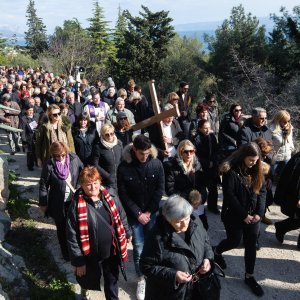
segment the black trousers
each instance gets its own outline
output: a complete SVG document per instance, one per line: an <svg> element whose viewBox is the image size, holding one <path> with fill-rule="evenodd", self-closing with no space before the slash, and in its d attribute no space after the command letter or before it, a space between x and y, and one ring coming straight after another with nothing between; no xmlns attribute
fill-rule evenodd
<svg viewBox="0 0 300 300"><path fill-rule="evenodd" d="M86 275L81 277L75 276L82 289L98 290L102 290L100 288L100 280L103 272L104 284L104 291L106 300L119 300L118 293L119 261L118 255L112 255L106 259L101 262L96 259L98 258L92 257L86 257Z"/></svg>
<svg viewBox="0 0 300 300"><path fill-rule="evenodd" d="M224 223L225 228L227 236L227 238L221 241L216 248L216 252L219 254L232 249L237 248L240 243L242 236L245 249L244 259L245 263L245 271L249 274L253 274L255 265L256 257L256 243L259 231L260 226L260 222L252 224L240 224Z"/></svg>
<svg viewBox="0 0 300 300"><path fill-rule="evenodd" d="M290 231L295 230L300 228L300 219L288 218L282 221L276 223L277 228L284 233L286 233Z"/></svg>

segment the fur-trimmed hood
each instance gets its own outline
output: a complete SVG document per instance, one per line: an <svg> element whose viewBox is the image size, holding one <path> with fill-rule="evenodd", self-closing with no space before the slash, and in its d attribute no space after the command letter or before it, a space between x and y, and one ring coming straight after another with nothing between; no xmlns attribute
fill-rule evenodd
<svg viewBox="0 0 300 300"><path fill-rule="evenodd" d="M132 152L133 144L134 143L131 143L124 147L122 155L124 161L128 162L126 163L131 163L133 160ZM152 143L150 150L150 154L152 158L157 158L158 152L155 146Z"/></svg>

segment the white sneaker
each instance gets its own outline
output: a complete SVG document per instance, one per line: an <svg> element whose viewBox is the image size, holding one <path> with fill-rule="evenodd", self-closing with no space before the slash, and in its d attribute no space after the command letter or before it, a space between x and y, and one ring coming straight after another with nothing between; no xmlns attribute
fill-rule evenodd
<svg viewBox="0 0 300 300"><path fill-rule="evenodd" d="M136 294L137 300L144 300L145 296L145 290L146 284L145 279L138 281L137 286Z"/></svg>

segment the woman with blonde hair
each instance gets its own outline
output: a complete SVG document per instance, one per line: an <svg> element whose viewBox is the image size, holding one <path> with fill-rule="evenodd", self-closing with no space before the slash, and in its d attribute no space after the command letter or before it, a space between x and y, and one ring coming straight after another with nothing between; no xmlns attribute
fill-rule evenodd
<svg viewBox="0 0 300 300"><path fill-rule="evenodd" d="M243 236L245 250L244 260L245 262L245 282L256 296L261 296L265 293L253 276L256 258L256 244L259 232L260 222L264 214L266 199L266 192L262 162L261 152L259 146L254 142L247 144L243 145L223 162L220 169L222 174L223 202L221 217L225 227L227 237L223 240L214 248L215 260L224 270L226 267L226 263L222 255L222 253L238 247Z"/></svg>
<svg viewBox="0 0 300 300"><path fill-rule="evenodd" d="M272 135L273 147L276 155L275 158L275 163L272 167L273 175L277 173L278 177L282 170L287 163L290 159L294 150L293 135L293 127L291 123L291 118L289 113L285 110L281 110L276 112L272 120L269 125L270 130L272 131Z"/></svg>
<svg viewBox="0 0 300 300"><path fill-rule="evenodd" d="M185 139L179 143L177 150L177 156L172 159L168 161L164 164L166 181L165 179L165 189L168 196L175 194L179 195L185 199L191 201L193 197L197 196L203 198L199 195L204 193L203 176L203 172L202 167L196 156L195 151L195 147L191 141ZM203 204L201 202L201 207L197 207L198 209L197 213L202 221L205 228L208 229L208 226L206 218ZM198 193L194 194L196 190Z"/></svg>
<svg viewBox="0 0 300 300"><path fill-rule="evenodd" d="M68 146L71 152L75 152L74 144L72 135L71 130L71 124L69 120L65 117L61 117L61 112L59 106L55 104L51 104L47 109L47 117L49 118L44 118L44 123L41 124L38 131L36 141L36 154L39 168L46 160L50 158L50 147L52 143L57 141L62 142Z"/></svg>
<svg viewBox="0 0 300 300"><path fill-rule="evenodd" d="M168 94L167 98L167 102L174 106L176 105L174 104L178 104L179 98L179 97L176 92L172 92Z"/></svg>
<svg viewBox="0 0 300 300"><path fill-rule="evenodd" d="M102 177L102 182L105 187L117 188L117 178L116 176L117 172L117 168L121 161L123 147L121 141L118 140L115 134L115 130L113 124L106 124L101 128L100 135L100 142L95 146L94 153L93 158L94 156L94 164L100 172Z"/></svg>

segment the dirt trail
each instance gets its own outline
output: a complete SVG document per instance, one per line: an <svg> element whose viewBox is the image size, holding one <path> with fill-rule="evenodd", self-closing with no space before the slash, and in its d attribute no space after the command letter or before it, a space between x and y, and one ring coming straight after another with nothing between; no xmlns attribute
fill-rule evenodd
<svg viewBox="0 0 300 300"><path fill-rule="evenodd" d="M260 241L261 249L257 254L255 273L256 278L263 287L265 292L264 299L280 299L291 300L300 299L300 252L296 247L297 239L299 231L292 231L285 236L285 241L283 245L279 244L275 238L274 232L275 230L274 226L267 226L262 223ZM239 248L225 253L224 257L227 263L226 278L221 280L222 284L222 288L221 299L232 300L237 299L256 299L243 282L244 270L243 249ZM36 226L45 233L48 239L48 246L61 270L65 272L70 282L75 283L75 279L73 273L72 268L69 263L65 263L61 257L55 232L55 228L52 221L43 217L37 206L31 206L29 213L36 222ZM17 183L21 189L27 190L31 186L30 190L25 192L24 196L33 199L38 199L38 182L40 174L40 168L33 171L27 171L25 154L19 153L14 156L9 157L17 161L9 164L10 168L15 168L20 175ZM119 295L121 300L130 299L136 299L135 294L135 276L132 257L132 248L129 248L130 260L127 266L128 281L120 280L120 291ZM219 216L208 213L209 233L212 245L217 244L221 239L225 237L225 232ZM273 205L266 215L274 221L282 219L286 217L280 213L279 207ZM91 292L92 299L100 300L105 298L102 292ZM76 289L79 294L79 286Z"/></svg>

